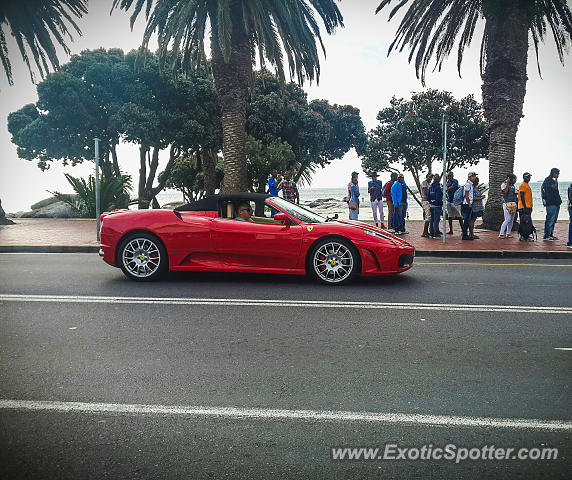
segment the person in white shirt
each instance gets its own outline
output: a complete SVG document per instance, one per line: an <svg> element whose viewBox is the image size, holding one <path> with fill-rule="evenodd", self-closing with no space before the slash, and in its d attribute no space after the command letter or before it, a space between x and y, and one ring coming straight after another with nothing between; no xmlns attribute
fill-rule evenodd
<svg viewBox="0 0 572 480"><path fill-rule="evenodd" d="M473 183L478 173L471 171L468 175L468 179L464 187L464 194L463 203L461 207L461 212L463 217L462 240L472 240L475 239L469 236L468 231L472 217L472 209L474 197L474 185Z"/></svg>

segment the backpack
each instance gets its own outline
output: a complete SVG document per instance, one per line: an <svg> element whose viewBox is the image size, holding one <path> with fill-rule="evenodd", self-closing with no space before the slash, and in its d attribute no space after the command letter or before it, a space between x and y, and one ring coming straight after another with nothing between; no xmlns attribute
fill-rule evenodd
<svg viewBox="0 0 572 480"><path fill-rule="evenodd" d="M462 205L464 197L464 186L461 186L455 191L453 199L453 204L457 206Z"/></svg>
<svg viewBox="0 0 572 480"><path fill-rule="evenodd" d="M522 212L520 215L520 223L518 231L519 234L526 238L531 234L536 233L536 229L532 223L531 214Z"/></svg>

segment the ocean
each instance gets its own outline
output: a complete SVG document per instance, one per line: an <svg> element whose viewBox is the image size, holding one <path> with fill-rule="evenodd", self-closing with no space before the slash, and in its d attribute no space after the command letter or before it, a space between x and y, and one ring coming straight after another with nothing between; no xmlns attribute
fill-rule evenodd
<svg viewBox="0 0 572 480"><path fill-rule="evenodd" d="M313 205L310 209L323 216L338 214L342 219L348 216L347 204L342 200L347 194L347 188L299 188L301 204L305 206ZM547 212L542 204L540 189L543 182L531 182L530 184L533 194L533 211L532 216L534 220L544 220ZM567 189L571 182L567 181L559 181L559 190L563 202L561 206L558 220L568 220L567 203ZM361 196L359 220L373 220L373 214L370 205L369 198L362 185L361 190L366 194ZM183 202L182 193L175 190L166 190L158 195L158 200L161 205L173 202ZM423 220L422 208L412 199L408 202L408 210L407 214L409 220ZM385 215L387 218L387 207L385 207ZM317 200L321 203L316 205Z"/></svg>

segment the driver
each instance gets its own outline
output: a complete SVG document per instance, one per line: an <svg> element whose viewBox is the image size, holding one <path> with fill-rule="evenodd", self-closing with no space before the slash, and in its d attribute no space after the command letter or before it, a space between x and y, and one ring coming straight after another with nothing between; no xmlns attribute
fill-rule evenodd
<svg viewBox="0 0 572 480"><path fill-rule="evenodd" d="M237 211L237 215L234 220L253 222L252 215L252 209L249 203L247 202L243 202L239 204Z"/></svg>

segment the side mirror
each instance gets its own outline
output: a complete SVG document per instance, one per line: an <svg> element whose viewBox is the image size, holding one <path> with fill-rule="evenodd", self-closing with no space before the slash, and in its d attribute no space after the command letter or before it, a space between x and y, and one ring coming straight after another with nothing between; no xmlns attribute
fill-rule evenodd
<svg viewBox="0 0 572 480"><path fill-rule="evenodd" d="M288 216L284 213L280 212L277 213L276 212L273 218L273 219L286 225L290 225L290 221Z"/></svg>

